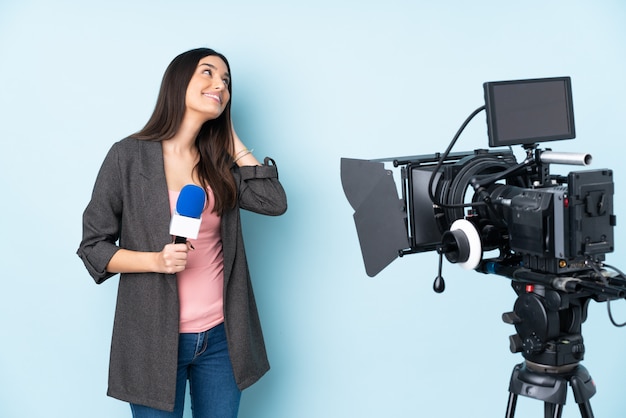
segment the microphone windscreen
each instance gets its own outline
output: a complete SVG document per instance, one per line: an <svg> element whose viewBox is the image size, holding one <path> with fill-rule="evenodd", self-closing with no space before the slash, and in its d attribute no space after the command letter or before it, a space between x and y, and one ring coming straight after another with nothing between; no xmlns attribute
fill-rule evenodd
<svg viewBox="0 0 626 418"><path fill-rule="evenodd" d="M176 213L182 216L199 219L205 206L206 198L205 191L200 187L189 183L182 188L176 203Z"/></svg>

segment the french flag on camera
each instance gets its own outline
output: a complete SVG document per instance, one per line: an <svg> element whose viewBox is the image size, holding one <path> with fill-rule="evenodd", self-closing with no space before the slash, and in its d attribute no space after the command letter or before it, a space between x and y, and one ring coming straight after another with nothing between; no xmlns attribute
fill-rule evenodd
<svg viewBox="0 0 626 418"><path fill-rule="evenodd" d="M170 224L170 234L175 236L175 243L184 243L190 238L196 240L200 229L202 212L205 206L206 200L206 196L205 191L200 187L189 183L182 188L177 200L175 212L172 216Z"/></svg>

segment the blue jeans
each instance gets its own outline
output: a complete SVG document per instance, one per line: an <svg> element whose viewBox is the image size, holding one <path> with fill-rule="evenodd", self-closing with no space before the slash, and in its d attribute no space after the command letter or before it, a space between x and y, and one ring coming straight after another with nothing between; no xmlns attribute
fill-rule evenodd
<svg viewBox="0 0 626 418"><path fill-rule="evenodd" d="M132 412L134 418L183 418L186 383L189 379L192 416L196 418L237 418L241 394L236 384L233 373L228 351L224 326L221 324L209 330L201 333L190 333L180 334L179 341L179 352L175 407L173 412L159 410L136 404L130 404Z"/></svg>

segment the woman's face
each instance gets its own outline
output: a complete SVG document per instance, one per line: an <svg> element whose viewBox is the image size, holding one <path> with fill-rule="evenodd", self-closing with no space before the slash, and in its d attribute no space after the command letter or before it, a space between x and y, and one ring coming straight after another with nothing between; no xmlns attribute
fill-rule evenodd
<svg viewBox="0 0 626 418"><path fill-rule="evenodd" d="M203 122L217 118L221 115L229 101L230 95L228 88L230 83L230 75L227 67L223 60L217 56L207 56L200 60L187 88L185 101L186 105L186 116L194 116L199 118Z"/></svg>

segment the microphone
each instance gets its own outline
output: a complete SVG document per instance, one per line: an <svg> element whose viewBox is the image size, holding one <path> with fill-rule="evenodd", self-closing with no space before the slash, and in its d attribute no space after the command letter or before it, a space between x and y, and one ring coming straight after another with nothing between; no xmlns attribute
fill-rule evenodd
<svg viewBox="0 0 626 418"><path fill-rule="evenodd" d="M201 223L201 215L205 206L206 198L205 191L199 186L192 184L188 184L182 188L177 200L175 212L172 216L170 224L170 234L176 237L174 243L186 243L188 238L196 239L198 235Z"/></svg>

